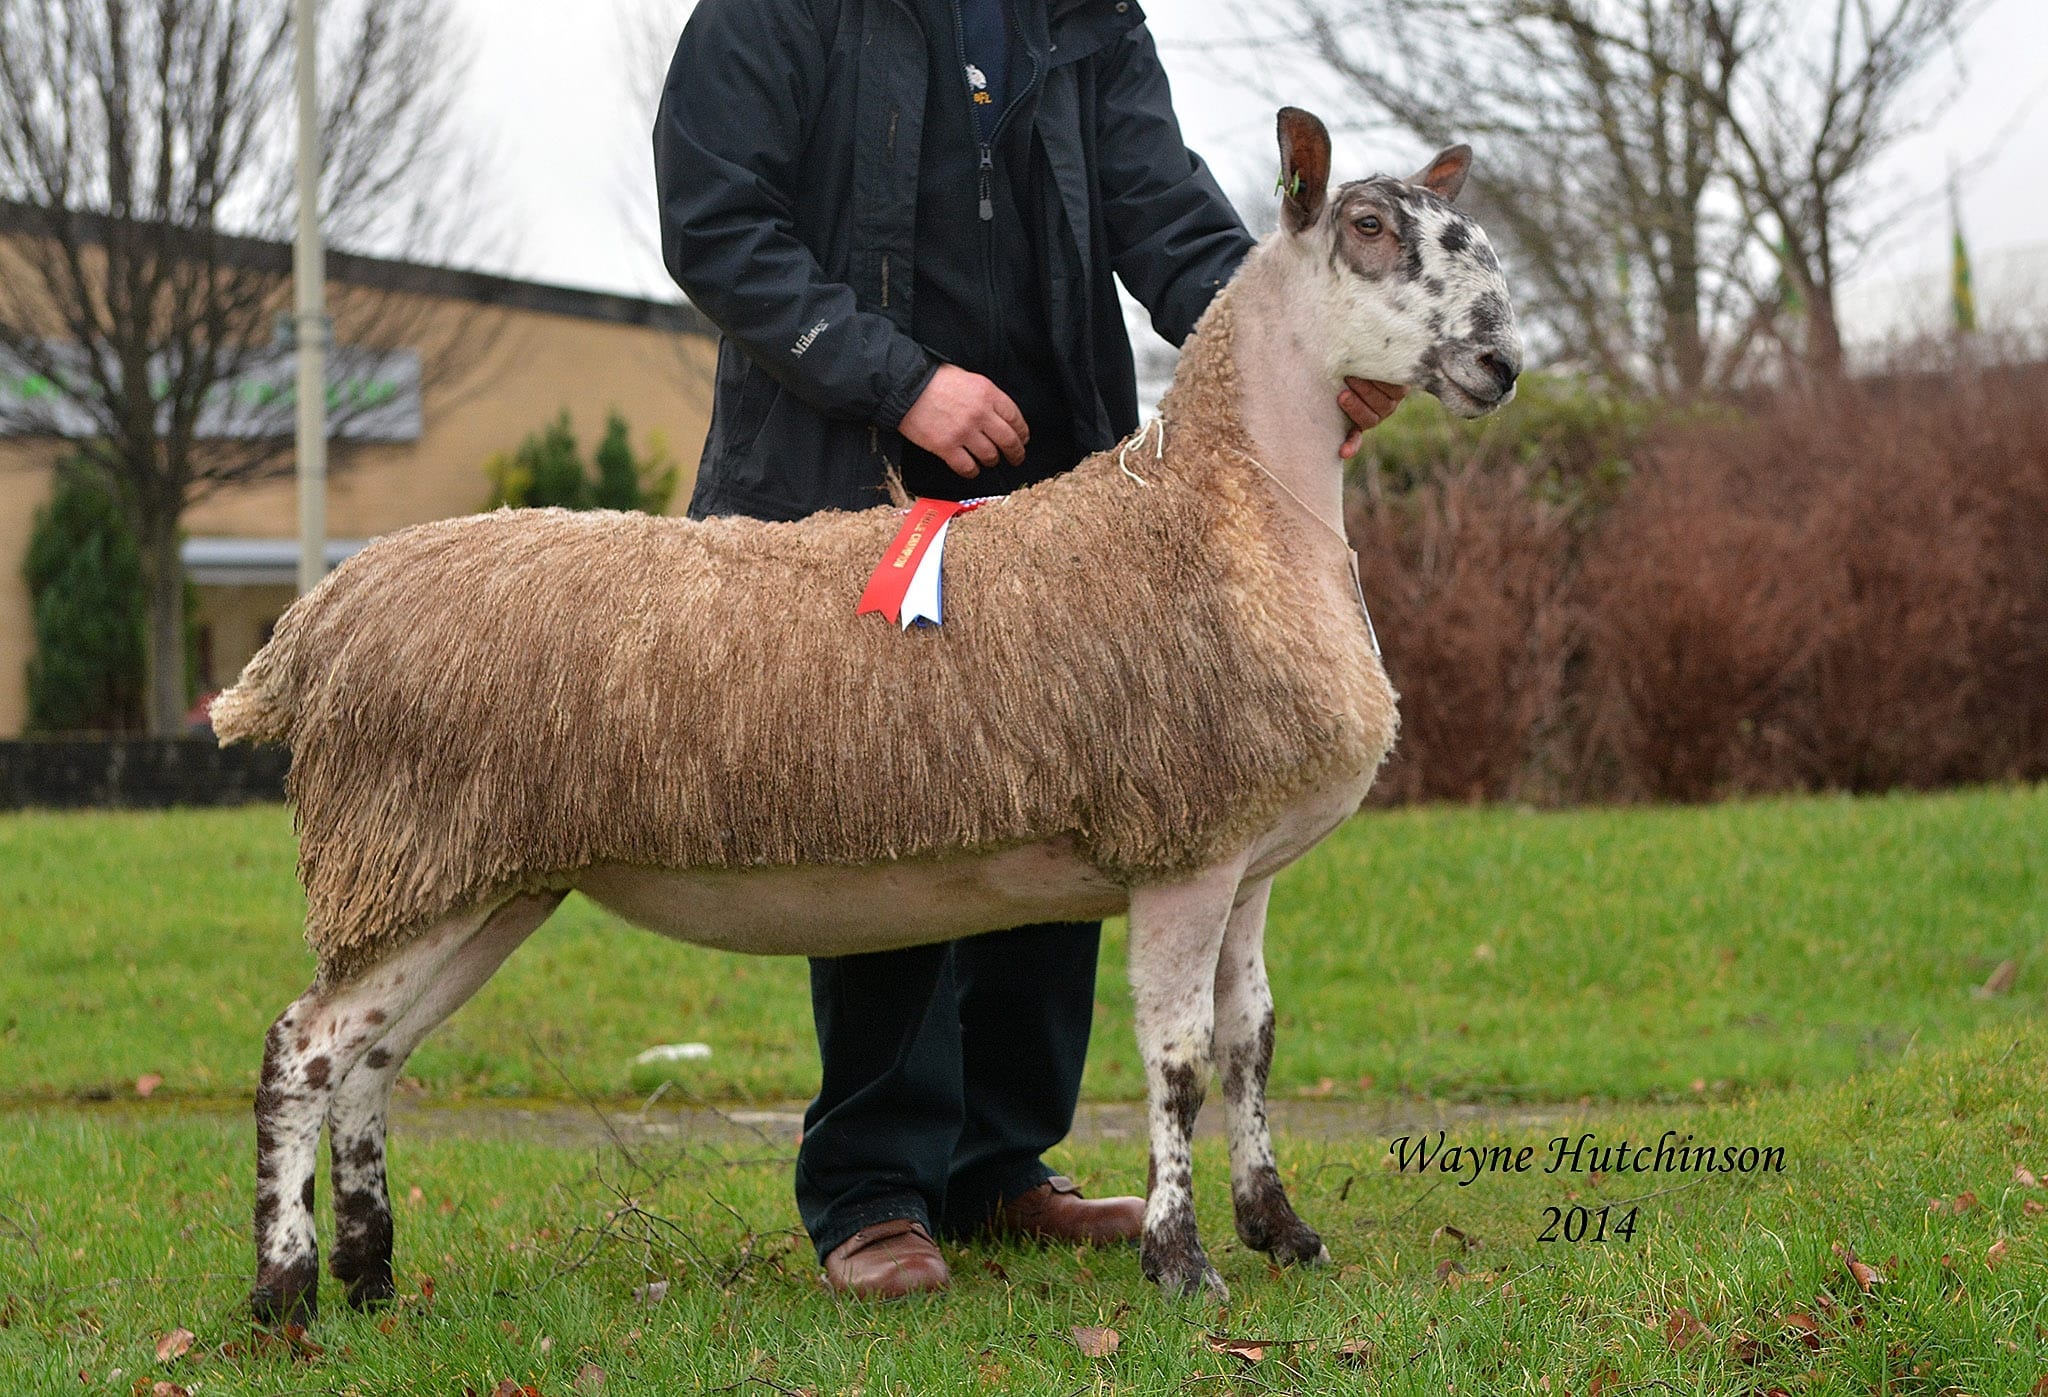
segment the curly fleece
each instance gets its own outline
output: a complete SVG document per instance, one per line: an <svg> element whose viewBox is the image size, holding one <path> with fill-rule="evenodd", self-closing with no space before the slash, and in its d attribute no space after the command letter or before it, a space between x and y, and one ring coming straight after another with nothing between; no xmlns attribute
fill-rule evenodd
<svg viewBox="0 0 2048 1397"><path fill-rule="evenodd" d="M1314 544L1250 456L1232 354L1232 287L1219 294L1190 343L1163 408L1165 450L1132 449L1129 475L1110 452L953 523L945 552L945 624L904 632L853 607L900 519L889 507L781 523L545 510L503 511L412 527L373 543L295 605L212 714L221 741L273 741L290 746L310 942L329 974L346 974L445 916L521 890L566 886L591 864L729 868L874 862L1064 840L1096 867L1131 885L1179 877L1238 850L1304 791L1377 769L1396 733L1395 699L1356 609L1330 604L1346 560L1334 536Z"/></svg>

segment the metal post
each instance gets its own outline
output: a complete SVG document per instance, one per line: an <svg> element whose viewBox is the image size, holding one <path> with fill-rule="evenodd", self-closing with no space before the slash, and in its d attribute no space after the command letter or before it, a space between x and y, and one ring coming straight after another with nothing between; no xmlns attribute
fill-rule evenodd
<svg viewBox="0 0 2048 1397"><path fill-rule="evenodd" d="M294 262L297 389L296 437L300 540L298 585L301 595L316 586L325 574L327 405L324 258L319 218L321 160L316 55L315 0L295 0L298 149L296 178L298 209Z"/></svg>

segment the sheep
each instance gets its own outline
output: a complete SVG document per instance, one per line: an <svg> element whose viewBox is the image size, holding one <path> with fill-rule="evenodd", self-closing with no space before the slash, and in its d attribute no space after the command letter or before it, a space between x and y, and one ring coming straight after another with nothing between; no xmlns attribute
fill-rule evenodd
<svg viewBox="0 0 2048 1397"><path fill-rule="evenodd" d="M1228 1294L1201 1247L1192 1207L1189 1135L1213 1068L1222 1070L1237 1234L1284 1264L1326 1262L1329 1252L1284 1195L1263 1108L1275 1024L1261 946L1272 877L1357 810L1396 734L1396 710L1341 526L1343 420L1331 398L1346 374L1417 385L1473 417L1510 398L1522 352L1498 263L1482 230L1454 206L1471 151L1452 146L1409 181L1380 176L1328 189L1329 136L1316 117L1289 107L1279 114L1284 216L1202 318L1154 423L1116 448L952 524L944 625L907 631L854 613L865 579L898 525L889 506L782 523L511 510L421 525L376 541L293 606L211 715L220 740L286 743L317 978L268 1031L258 1094L255 1314L268 1321L313 1316L318 1276L312 1186L322 1122L330 1132L337 1227L331 1269L359 1307L393 1295L384 1147L388 1094L408 1053L471 995L573 889L639 925L694 943L751 953L843 955L1039 922L1129 915L1130 974L1147 1083L1152 1175L1140 1249L1142 1273L1172 1294Z"/></svg>

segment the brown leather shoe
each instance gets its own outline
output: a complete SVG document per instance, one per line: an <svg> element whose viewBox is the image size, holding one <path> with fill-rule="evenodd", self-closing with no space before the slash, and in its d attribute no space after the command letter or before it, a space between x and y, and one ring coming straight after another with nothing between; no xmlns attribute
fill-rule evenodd
<svg viewBox="0 0 2048 1397"><path fill-rule="evenodd" d="M926 1226L909 1218L878 1223L857 1232L824 1258L824 1278L833 1291L867 1299L898 1299L916 1293L946 1290L950 1280L948 1269Z"/></svg>
<svg viewBox="0 0 2048 1397"><path fill-rule="evenodd" d="M1027 1237L1048 1242L1106 1245L1137 1240L1142 1236L1145 1200L1138 1197L1118 1197L1092 1200L1084 1198L1070 1178L1054 1175L1031 1190L998 1206L992 1218L991 1228L998 1236Z"/></svg>

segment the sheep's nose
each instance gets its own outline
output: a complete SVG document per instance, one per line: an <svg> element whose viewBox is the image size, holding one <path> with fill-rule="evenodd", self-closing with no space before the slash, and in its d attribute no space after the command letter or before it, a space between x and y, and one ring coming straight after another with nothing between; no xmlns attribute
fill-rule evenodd
<svg viewBox="0 0 2048 1397"><path fill-rule="evenodd" d="M1521 370L1520 354L1511 350L1482 352L1478 357L1479 366L1493 378L1498 387L1500 396L1505 397L1514 387Z"/></svg>

